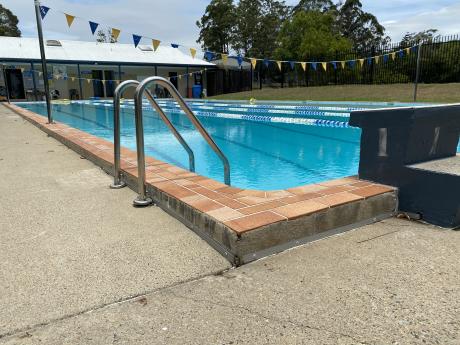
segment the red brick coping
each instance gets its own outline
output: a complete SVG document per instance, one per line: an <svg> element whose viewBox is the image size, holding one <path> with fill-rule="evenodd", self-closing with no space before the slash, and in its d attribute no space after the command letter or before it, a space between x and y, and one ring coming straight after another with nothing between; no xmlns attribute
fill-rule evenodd
<svg viewBox="0 0 460 345"><path fill-rule="evenodd" d="M349 177L283 190L266 191L242 189L228 186L222 183L150 157L146 157L146 173L147 189L156 189L180 201L212 218L234 232L237 237L243 234L274 223L285 222L347 204L370 198L384 193L395 192L395 188L361 180L356 177ZM107 171L113 173L113 143L61 123L47 124L47 118L15 105L6 105L12 110L73 149L76 145L90 155L102 162ZM135 151L121 148L121 168L124 176L134 181L137 176L137 160Z"/></svg>

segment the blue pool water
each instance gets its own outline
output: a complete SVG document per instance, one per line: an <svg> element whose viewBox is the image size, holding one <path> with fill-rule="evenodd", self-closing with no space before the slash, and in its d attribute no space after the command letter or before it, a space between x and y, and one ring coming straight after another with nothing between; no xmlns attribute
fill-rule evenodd
<svg viewBox="0 0 460 345"><path fill-rule="evenodd" d="M201 122L230 161L232 185L241 188L268 190L283 189L357 174L360 148L359 143L361 130L347 126L350 111L357 109L396 106L398 104L364 103L308 103L290 104L270 103L254 106L246 103L228 102L211 102L193 101L189 103ZM110 101L78 101L53 105L54 119L58 121L113 142L113 107ZM220 160L201 137L187 118L179 109L176 102L161 99L160 103L166 111L170 119L189 144L195 154L197 173L223 182L223 168ZM188 156L149 104L145 102L144 109L145 143L146 154L156 158L188 169ZM135 150L134 107L132 101L124 101L122 105L121 121L122 133L122 146ZM46 115L46 108L43 102L19 103L20 106L42 115Z"/></svg>

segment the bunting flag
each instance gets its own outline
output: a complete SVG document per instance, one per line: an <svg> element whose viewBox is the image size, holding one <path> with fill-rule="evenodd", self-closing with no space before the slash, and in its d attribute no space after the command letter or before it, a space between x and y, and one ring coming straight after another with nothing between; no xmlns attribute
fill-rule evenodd
<svg viewBox="0 0 460 345"><path fill-rule="evenodd" d="M152 44L155 52L158 49L161 43L161 41L154 39L152 39Z"/></svg>
<svg viewBox="0 0 460 345"><path fill-rule="evenodd" d="M206 51L204 54L204 59L209 60L207 61L212 61L214 58L214 53L210 51Z"/></svg>
<svg viewBox="0 0 460 345"><path fill-rule="evenodd" d="M228 58L228 54L223 54L223 53L221 54L222 60L224 65L227 64Z"/></svg>
<svg viewBox="0 0 460 345"><path fill-rule="evenodd" d="M396 53L395 52L391 53L390 54L390 55L393 61L394 59L395 61Z"/></svg>
<svg viewBox="0 0 460 345"><path fill-rule="evenodd" d="M189 75L189 77L193 77L194 73L192 72L190 72Z"/></svg>
<svg viewBox="0 0 460 345"><path fill-rule="evenodd" d="M337 71L337 63L338 62L335 61L331 62L332 65L335 71L336 69Z"/></svg>
<svg viewBox="0 0 460 345"><path fill-rule="evenodd" d="M241 67L243 62L243 57L240 55L238 55L237 58L238 65Z"/></svg>
<svg viewBox="0 0 460 345"><path fill-rule="evenodd" d="M180 81L182 79L182 75L179 75L178 78Z"/></svg>
<svg viewBox="0 0 460 345"><path fill-rule="evenodd" d="M325 70L323 71L327 71L327 62L321 62L322 68Z"/></svg>
<svg viewBox="0 0 460 345"><path fill-rule="evenodd" d="M407 55L410 55L411 48L405 48L405 51Z"/></svg>
<svg viewBox="0 0 460 345"><path fill-rule="evenodd" d="M402 58L404 57L404 52L405 51L401 50L399 52L399 57Z"/></svg>
<svg viewBox="0 0 460 345"><path fill-rule="evenodd" d="M352 68L353 70L354 66L355 68L356 62L355 60L352 60L348 61L348 63L351 69Z"/></svg>
<svg viewBox="0 0 460 345"><path fill-rule="evenodd" d="M312 62L311 65L312 67L316 72L317 68L317 63L316 62Z"/></svg>
<svg viewBox="0 0 460 345"><path fill-rule="evenodd" d="M197 51L196 49L192 48L190 48L190 52L193 59L195 58Z"/></svg>
<svg viewBox="0 0 460 345"><path fill-rule="evenodd" d="M295 61L289 61L289 64L291 68L291 70L294 70L295 68Z"/></svg>
<svg viewBox="0 0 460 345"><path fill-rule="evenodd" d="M179 44L173 43L171 43L171 47L176 49L179 48Z"/></svg>
<svg viewBox="0 0 460 345"><path fill-rule="evenodd" d="M101 82L105 88L106 80L101 80Z"/></svg>
<svg viewBox="0 0 460 345"><path fill-rule="evenodd" d="M253 58L251 58L251 64L253 69L256 69L257 63L257 59Z"/></svg>
<svg viewBox="0 0 460 345"><path fill-rule="evenodd" d="M276 61L277 65L279 70L282 71L282 61Z"/></svg>
<svg viewBox="0 0 460 345"><path fill-rule="evenodd" d="M121 31L119 29L113 28L112 27L111 34L112 32L112 37L116 40L118 40L118 38L120 34Z"/></svg>
<svg viewBox="0 0 460 345"><path fill-rule="evenodd" d="M301 66L304 72L305 72L307 67L307 63L305 62L301 62Z"/></svg>
<svg viewBox="0 0 460 345"><path fill-rule="evenodd" d="M75 18L75 16L64 13L65 15L68 26L70 28Z"/></svg>
<svg viewBox="0 0 460 345"><path fill-rule="evenodd" d="M75 81L75 77L71 77L71 81L74 82Z"/></svg>
<svg viewBox="0 0 460 345"><path fill-rule="evenodd" d="M368 59L367 57L367 61L369 65L372 65L372 61L373 63L372 58L373 57L369 57Z"/></svg>
<svg viewBox="0 0 460 345"><path fill-rule="evenodd" d="M142 36L134 34L131 36L133 36L133 40L135 48L137 48L137 47L139 44L142 38Z"/></svg>
<svg viewBox="0 0 460 345"><path fill-rule="evenodd" d="M378 64L380 59L380 56L375 56L374 59L376 64Z"/></svg>
<svg viewBox="0 0 460 345"><path fill-rule="evenodd" d="M88 78L87 81L88 85L89 84L91 83L91 79Z"/></svg>
<svg viewBox="0 0 460 345"><path fill-rule="evenodd" d="M100 24L90 21L89 20L89 24L91 29L92 34L94 35L99 25Z"/></svg>
<svg viewBox="0 0 460 345"><path fill-rule="evenodd" d="M342 69L345 69L346 65L346 61L340 61Z"/></svg>
<svg viewBox="0 0 460 345"><path fill-rule="evenodd" d="M41 18L43 20L46 16L48 12L50 9L49 7L41 5L42 6L39 6Z"/></svg>
<svg viewBox="0 0 460 345"><path fill-rule="evenodd" d="M264 62L265 67L268 68L270 63L268 59L264 59L263 64Z"/></svg>
<svg viewBox="0 0 460 345"><path fill-rule="evenodd" d="M383 62L386 63L388 61L389 57L389 56L390 55L387 54L383 55Z"/></svg>
<svg viewBox="0 0 460 345"><path fill-rule="evenodd" d="M359 64L361 68L363 67L364 63L364 59L359 59L358 62L359 60Z"/></svg>
<svg viewBox="0 0 460 345"><path fill-rule="evenodd" d="M38 73L40 77L43 75L43 72L39 71L41 72Z"/></svg>

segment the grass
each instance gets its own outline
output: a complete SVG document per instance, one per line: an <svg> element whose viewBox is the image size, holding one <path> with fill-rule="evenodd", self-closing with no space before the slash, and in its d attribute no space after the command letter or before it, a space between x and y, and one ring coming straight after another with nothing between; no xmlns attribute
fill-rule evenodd
<svg viewBox="0 0 460 345"><path fill-rule="evenodd" d="M351 85L289 88L265 88L261 90L255 89L252 91L228 94L211 97L209 99L234 100L247 100L254 98L257 100L264 100L305 101L309 100L318 101L372 101L395 102L413 102L414 84L393 84L389 85ZM448 84L419 84L417 101L422 102L445 103L460 103L460 83L452 83Z"/></svg>

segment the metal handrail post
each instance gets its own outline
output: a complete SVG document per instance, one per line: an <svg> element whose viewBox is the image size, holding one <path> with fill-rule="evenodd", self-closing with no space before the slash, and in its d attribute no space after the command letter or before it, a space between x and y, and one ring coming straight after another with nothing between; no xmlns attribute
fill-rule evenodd
<svg viewBox="0 0 460 345"><path fill-rule="evenodd" d="M4 64L2 64L2 70L4 82L6 95L8 104L10 104L10 97L8 87L7 78Z"/></svg>
<svg viewBox="0 0 460 345"><path fill-rule="evenodd" d="M120 134L121 136L120 123L120 102L124 91L129 87L135 87L141 82L134 80L128 80L123 82L118 86L114 92L113 104L114 110L114 171L114 182L110 186L110 188L115 189L119 189L125 187L126 183L121 180L121 169L120 165L121 157L121 141Z"/></svg>
<svg viewBox="0 0 460 345"><path fill-rule="evenodd" d="M144 134L143 117L143 93L143 89L140 93L139 90L142 84L140 84L136 89L134 98L135 110L136 141L137 151L138 173L138 197L133 201L133 205L138 207L142 207L147 206L153 203L153 200L146 195L145 160Z"/></svg>
<svg viewBox="0 0 460 345"><path fill-rule="evenodd" d="M119 189L124 187L127 185L121 179L121 169L120 165L121 157L120 150L121 152L121 141L120 137L121 133L120 128L120 106L121 98L125 90L130 87L134 87L140 84L140 82L135 80L129 80L121 83L116 89L114 93L114 168L114 182L110 187L113 189ZM195 171L195 164L194 153L174 126L158 104L149 90L145 90L145 94L151 105L153 106L172 133L187 152L189 156L189 170L193 172Z"/></svg>
<svg viewBox="0 0 460 345"><path fill-rule="evenodd" d="M135 98L141 97L144 92L151 83L156 83L162 86L168 90L171 95L175 98L181 108L185 113L190 120L210 146L222 161L224 168L224 180L225 184L230 185L230 166L229 161L202 125L193 112L179 93L171 82L161 77L155 77L150 77L146 79L138 86L136 90L136 94Z"/></svg>

